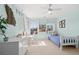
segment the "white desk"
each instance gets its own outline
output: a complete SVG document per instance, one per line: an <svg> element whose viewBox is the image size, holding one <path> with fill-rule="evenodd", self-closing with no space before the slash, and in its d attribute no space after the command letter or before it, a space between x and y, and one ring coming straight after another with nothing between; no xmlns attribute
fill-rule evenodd
<svg viewBox="0 0 79 59"><path fill-rule="evenodd" d="M18 38L17 37L13 38L8 38L10 39L6 42L0 42L0 55L24 55L26 53L28 45L27 42L27 38L26 37L22 37Z"/></svg>

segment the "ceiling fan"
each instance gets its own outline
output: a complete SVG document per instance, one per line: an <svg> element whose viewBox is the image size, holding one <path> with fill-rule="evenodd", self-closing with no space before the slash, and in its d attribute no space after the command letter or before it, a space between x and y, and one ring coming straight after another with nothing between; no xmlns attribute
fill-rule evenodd
<svg viewBox="0 0 79 59"><path fill-rule="evenodd" d="M60 11L62 9L60 8L56 8L54 4L48 4L48 9L47 7L42 9L47 9L47 14L48 12L51 16L54 12L55 15L55 11Z"/></svg>
<svg viewBox="0 0 79 59"><path fill-rule="evenodd" d="M48 12L51 16L53 11L55 15L55 11L58 11L62 9L60 8L55 8L55 5L51 4L49 4L48 11Z"/></svg>

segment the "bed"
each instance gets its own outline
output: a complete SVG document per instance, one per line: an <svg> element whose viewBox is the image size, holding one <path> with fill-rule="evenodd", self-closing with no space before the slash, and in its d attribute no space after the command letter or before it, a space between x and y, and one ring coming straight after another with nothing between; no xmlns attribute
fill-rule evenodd
<svg viewBox="0 0 79 59"><path fill-rule="evenodd" d="M78 40L76 36L75 37L73 36L61 36L57 35L59 36L54 36L50 34L48 36L49 41L50 40L55 44L62 49L63 46L70 45L74 45L77 49L78 47Z"/></svg>
<svg viewBox="0 0 79 59"><path fill-rule="evenodd" d="M61 43L60 47L62 50L62 46L70 45L74 45L76 49L77 47L78 49L78 38L75 36L61 36L60 39L60 43Z"/></svg>

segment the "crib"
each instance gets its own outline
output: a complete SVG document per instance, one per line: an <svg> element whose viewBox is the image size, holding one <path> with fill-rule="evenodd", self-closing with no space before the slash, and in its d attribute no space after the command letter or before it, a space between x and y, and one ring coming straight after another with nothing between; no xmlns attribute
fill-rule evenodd
<svg viewBox="0 0 79 59"><path fill-rule="evenodd" d="M60 39L60 48L62 49L63 46L70 45L74 45L77 49L78 47L78 41L77 37L69 36L61 36Z"/></svg>

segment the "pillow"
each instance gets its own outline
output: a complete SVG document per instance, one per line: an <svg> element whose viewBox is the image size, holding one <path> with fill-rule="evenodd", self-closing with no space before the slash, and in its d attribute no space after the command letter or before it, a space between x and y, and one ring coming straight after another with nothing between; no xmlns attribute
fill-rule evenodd
<svg viewBox="0 0 79 59"><path fill-rule="evenodd" d="M58 36L58 32L56 31L54 31L53 34L53 36Z"/></svg>

